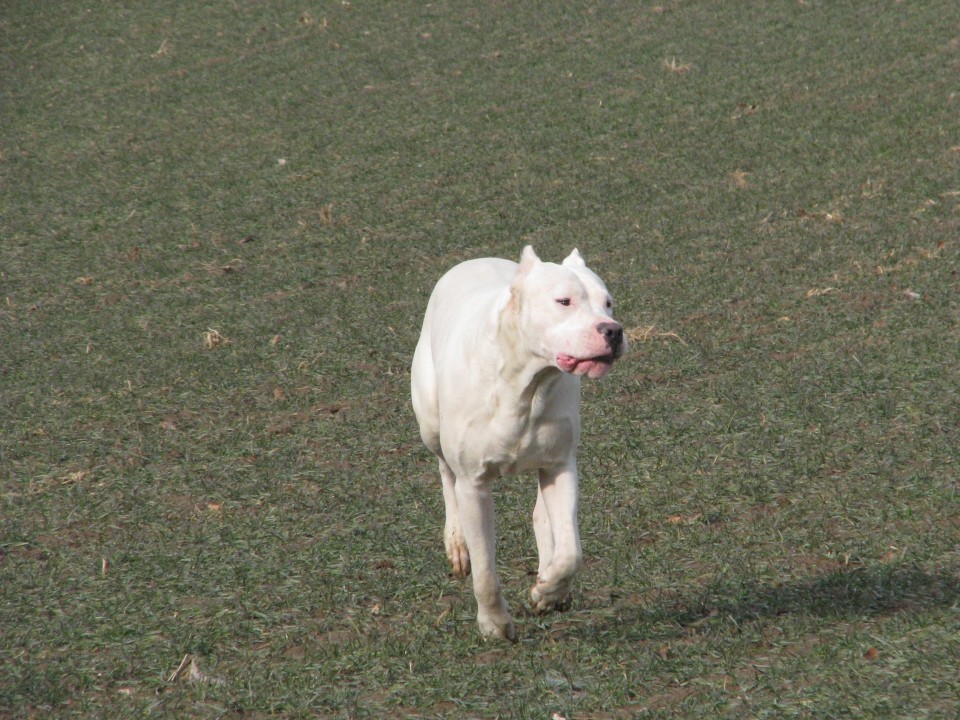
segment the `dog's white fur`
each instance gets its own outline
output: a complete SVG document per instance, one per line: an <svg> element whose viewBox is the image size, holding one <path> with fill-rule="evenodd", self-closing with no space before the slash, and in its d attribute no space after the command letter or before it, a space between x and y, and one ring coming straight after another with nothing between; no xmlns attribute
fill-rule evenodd
<svg viewBox="0 0 960 720"><path fill-rule="evenodd" d="M492 483L502 474L536 470L540 476L533 521L539 556L538 576L530 594L534 608L541 613L566 605L572 581L583 560L577 522L578 490L576 455L580 432L580 376L602 377L626 347L621 326L612 320L612 299L602 281L586 265L576 249L560 265L542 262L528 245L518 263L490 257L460 263L440 279L431 295L411 369L412 401L425 445L438 456L446 511L444 538L446 551L456 576L464 577L472 571L479 629L484 636L516 640L515 628L496 573Z"/></svg>

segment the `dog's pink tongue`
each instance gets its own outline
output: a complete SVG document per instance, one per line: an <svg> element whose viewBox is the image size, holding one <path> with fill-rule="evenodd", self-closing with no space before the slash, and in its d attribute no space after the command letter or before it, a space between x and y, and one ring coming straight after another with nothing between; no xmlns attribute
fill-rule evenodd
<svg viewBox="0 0 960 720"><path fill-rule="evenodd" d="M572 356L561 353L556 358L558 366L565 372L574 373L580 361Z"/></svg>
<svg viewBox="0 0 960 720"><path fill-rule="evenodd" d="M556 358L558 367L565 372L577 375L585 375L594 379L602 377L610 370L612 363L610 360L592 359L578 359L572 356L561 353Z"/></svg>
<svg viewBox="0 0 960 720"><path fill-rule="evenodd" d="M596 379L603 377L612 368L612 362L605 360L600 360L595 359L591 360L582 361L579 368L582 371L585 365L586 367L585 373L589 378Z"/></svg>

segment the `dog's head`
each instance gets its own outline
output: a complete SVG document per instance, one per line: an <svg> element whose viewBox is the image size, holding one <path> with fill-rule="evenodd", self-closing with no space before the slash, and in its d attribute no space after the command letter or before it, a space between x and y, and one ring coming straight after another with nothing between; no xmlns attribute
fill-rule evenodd
<svg viewBox="0 0 960 720"><path fill-rule="evenodd" d="M516 310L519 330L527 346L539 356L562 371L576 376L601 377L609 371L614 361L621 357L627 346L622 326L613 319L613 299L602 280L587 266L576 248L561 264L542 262L530 246L526 246L511 286L511 306Z"/></svg>

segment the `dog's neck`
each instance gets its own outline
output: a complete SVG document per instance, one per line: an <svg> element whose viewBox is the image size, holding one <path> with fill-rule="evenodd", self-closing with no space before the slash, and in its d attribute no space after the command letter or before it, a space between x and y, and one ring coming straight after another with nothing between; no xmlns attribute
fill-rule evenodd
<svg viewBox="0 0 960 720"><path fill-rule="evenodd" d="M519 408L530 408L538 397L543 397L564 373L527 347L519 326L519 310L515 296L511 294L510 300L500 310L496 327L498 336L507 338L506 342L499 343L499 347L512 348L514 352L502 356L498 372L499 378L506 381L497 385L512 388L515 395L508 400Z"/></svg>

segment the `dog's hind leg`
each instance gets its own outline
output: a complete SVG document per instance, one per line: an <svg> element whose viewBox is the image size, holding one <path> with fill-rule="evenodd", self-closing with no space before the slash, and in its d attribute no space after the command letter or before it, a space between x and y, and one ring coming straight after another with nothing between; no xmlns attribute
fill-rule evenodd
<svg viewBox="0 0 960 720"><path fill-rule="evenodd" d="M444 540L446 552L451 564L453 575L458 578L465 578L471 573L470 557L465 540L459 513L459 507L456 494L456 479L454 473L444 459L440 456L439 463L445 506L445 517Z"/></svg>

